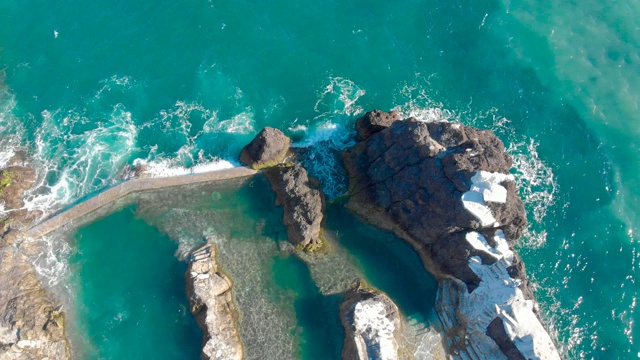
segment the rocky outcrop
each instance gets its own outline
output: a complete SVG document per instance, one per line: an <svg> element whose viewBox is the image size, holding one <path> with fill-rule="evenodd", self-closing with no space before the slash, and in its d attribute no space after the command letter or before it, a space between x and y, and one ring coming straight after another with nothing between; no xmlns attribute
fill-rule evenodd
<svg viewBox="0 0 640 360"><path fill-rule="evenodd" d="M37 277L34 269L24 254L32 251L30 244L19 242L22 232L39 214L31 213L24 209L22 198L24 192L32 186L35 180L35 172L30 168L18 165L14 164L0 171L0 201L3 205L3 209L0 213L1 228L0 255L0 314L0 359L69 359L71 354L64 330L64 316L59 305L54 302Z"/></svg>
<svg viewBox="0 0 640 360"><path fill-rule="evenodd" d="M307 251L313 251L322 247L323 243L321 236L322 231L321 226L323 221L324 197L318 182L309 177L306 170L301 165L297 164L289 167L276 167L268 169L265 173L271 184L273 190L276 194L276 204L284 207L283 221L286 227L289 241L298 248Z"/></svg>
<svg viewBox="0 0 640 360"><path fill-rule="evenodd" d="M378 291L366 289L354 289L347 292L343 301L340 306L341 321L345 332L345 339L341 357L346 360L393 360L398 359L398 340L400 336L401 320L399 310L389 297Z"/></svg>
<svg viewBox="0 0 640 360"><path fill-rule="evenodd" d="M18 249L11 245L0 248L0 309L0 359L6 360L13 359L29 360L38 359L70 359L70 353L64 330L64 314L60 311L60 307L51 300L49 295L37 277L32 266Z"/></svg>
<svg viewBox="0 0 640 360"><path fill-rule="evenodd" d="M501 141L491 132L446 122L427 123L411 118L393 122L387 127L379 126L361 136L361 141L343 152L343 160L350 178L348 207L373 224L392 231L412 244L420 254L426 266L440 281L436 310L443 324L450 354L456 358L512 358L517 351L526 358L559 359L556 348L536 315L537 309L522 262L511 247L520 237L527 224L523 203L516 194L513 176L509 174L512 162Z"/></svg>
<svg viewBox="0 0 640 360"><path fill-rule="evenodd" d="M248 145L244 147L240 155L240 161L244 164L253 169L257 170L273 166L284 163L289 151L290 139L279 130L271 127L265 127Z"/></svg>
<svg viewBox="0 0 640 360"><path fill-rule="evenodd" d="M16 232L22 230L26 225L31 223L38 214L31 213L23 208L24 204L22 198L25 191L31 188L35 181L36 175L34 170L28 167L17 165L12 165L0 170L0 203L5 211L1 211L0 220L0 234L4 237L8 238L9 232Z"/></svg>
<svg viewBox="0 0 640 360"><path fill-rule="evenodd" d="M266 168L264 172L271 185L272 189L276 194L276 205L284 207L283 222L287 228L288 239L297 249L311 252L320 249L324 243L322 239L322 230L324 203L324 195L320 187L319 182L309 177L306 169L299 164L294 162L295 154L289 152L290 139L278 130L267 127L257 135L255 139L242 150L241 161L245 164L254 168ZM290 164L283 164L286 157L290 160Z"/></svg>
<svg viewBox="0 0 640 360"><path fill-rule="evenodd" d="M378 110L374 110L369 112L368 112L361 118L357 119L356 124L357 140L360 141L366 139L374 133L378 132L390 126L392 123L401 119L400 115L396 111L386 112Z"/></svg>
<svg viewBox="0 0 640 360"><path fill-rule="evenodd" d="M201 359L213 359L224 360L242 359L243 355L242 345L236 325L237 312L234 305L231 290L232 284L229 278L218 270L215 254L215 247L211 244L207 244L192 253L186 273L186 287L191 311L203 332L203 347L201 355Z"/></svg>

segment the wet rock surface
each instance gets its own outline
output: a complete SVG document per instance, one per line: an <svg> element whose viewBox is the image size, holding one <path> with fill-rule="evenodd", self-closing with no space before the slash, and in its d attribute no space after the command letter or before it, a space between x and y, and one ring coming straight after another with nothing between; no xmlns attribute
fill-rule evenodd
<svg viewBox="0 0 640 360"><path fill-rule="evenodd" d="M248 145L244 147L240 155L240 161L249 167L256 170L274 166L280 164L284 163L289 151L290 139L279 130L271 127L265 127Z"/></svg>
<svg viewBox="0 0 640 360"><path fill-rule="evenodd" d="M232 284L229 278L223 273L218 268L215 256L215 246L210 243L196 250L191 255L186 274L185 273L187 294L191 310L203 332L203 345L201 359L214 359L221 360L242 359L243 355L242 345L236 325L237 312L234 304L231 290Z"/></svg>
<svg viewBox="0 0 640 360"><path fill-rule="evenodd" d="M288 239L293 245L302 250L311 251L321 248L323 244L321 236L324 205L324 196L317 181L309 178L307 171L301 166L297 164L289 167L276 167L268 169L265 173L276 196L276 205L284 206L283 222L287 228Z"/></svg>
<svg viewBox="0 0 640 360"><path fill-rule="evenodd" d="M342 360L391 360L398 359L398 340L400 336L401 318L397 306L384 293L371 289L352 289L346 293L343 301L340 306L341 321L345 332L345 339L342 354Z"/></svg>
<svg viewBox="0 0 640 360"><path fill-rule="evenodd" d="M18 165L12 165L0 171L0 202L5 207L1 213L0 268L0 337L0 359L68 359L71 355L64 329L64 316L59 305L55 303L41 282L25 254L37 251L30 242L21 241L23 237L23 232L39 215L23 209L22 196L35 182L35 172L29 167Z"/></svg>
<svg viewBox="0 0 640 360"><path fill-rule="evenodd" d="M322 225L324 217L324 206L325 198L318 181L309 177L307 170L301 165L295 161L295 153L289 151L290 139L277 129L267 127L259 133L253 141L244 148L241 154L241 162L255 169L264 169L264 173L276 195L276 205L284 208L283 222L287 228L288 239L297 249L312 252L321 248L324 243L322 239Z"/></svg>
<svg viewBox="0 0 640 360"><path fill-rule="evenodd" d="M392 123L401 119L400 115L396 111L386 112L378 110L374 110L366 113L363 117L359 118L356 122L357 140L359 141L367 139L371 135L384 129L390 126Z"/></svg>
<svg viewBox="0 0 640 360"><path fill-rule="evenodd" d="M391 231L412 244L420 254L426 267L441 281L436 309L445 329L450 354L456 358L510 358L515 348L526 358L559 359L555 346L536 315L537 309L521 260L511 247L528 225L523 204L517 195L513 177L509 173L512 163L503 144L491 131L481 130L454 123L442 122L426 123L410 118L378 127L372 132L359 134L360 142L343 152L343 161L350 178L348 207L372 224ZM498 317L502 321L504 332L497 331ZM369 113L359 123L368 122Z"/></svg>

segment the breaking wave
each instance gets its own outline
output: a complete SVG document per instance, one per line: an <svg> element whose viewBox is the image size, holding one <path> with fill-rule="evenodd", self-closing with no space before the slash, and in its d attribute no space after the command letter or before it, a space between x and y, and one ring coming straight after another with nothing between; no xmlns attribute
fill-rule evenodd
<svg viewBox="0 0 640 360"><path fill-rule="evenodd" d="M41 113L42 124L36 132L34 162L38 175L37 185L25 197L25 208L31 211L38 210L46 213L69 203L87 194L112 184L117 178L117 174L114 170L122 168L135 148L137 129L133 122L130 112L126 111L123 105L117 103L110 113L100 120L90 119L85 113L75 110L65 111L61 109L53 111L46 110Z"/></svg>

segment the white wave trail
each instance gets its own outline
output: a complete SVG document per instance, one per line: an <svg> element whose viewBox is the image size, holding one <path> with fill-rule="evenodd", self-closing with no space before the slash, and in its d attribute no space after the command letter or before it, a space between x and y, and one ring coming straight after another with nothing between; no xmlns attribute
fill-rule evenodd
<svg viewBox="0 0 640 360"><path fill-rule="evenodd" d="M42 114L43 122L36 134L36 149L33 161L38 173L37 185L25 196L25 208L30 211L39 210L46 213L67 204L76 199L110 184L117 180L117 173L113 169L121 169L135 148L137 129L131 118L131 113L127 112L122 104L116 105L106 121L91 120L74 111L70 111L65 114L62 110L50 111L45 110Z"/></svg>
<svg viewBox="0 0 640 360"><path fill-rule="evenodd" d="M158 178L202 173L207 172L232 168L240 165L237 163L222 159L216 159L206 162L198 163L191 167L182 166L178 164L178 159L163 159L151 161L140 159L134 160L133 165L136 166L140 166L143 170L143 175L146 177Z"/></svg>

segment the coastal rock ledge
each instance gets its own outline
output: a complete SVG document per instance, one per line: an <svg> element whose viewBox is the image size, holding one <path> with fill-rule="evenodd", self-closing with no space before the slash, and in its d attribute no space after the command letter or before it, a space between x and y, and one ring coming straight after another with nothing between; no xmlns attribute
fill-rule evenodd
<svg viewBox="0 0 640 360"><path fill-rule="evenodd" d="M0 360L19 360L58 359L62 360L71 358L71 351L65 335L65 316L61 309L60 304L56 302L41 281L29 260L28 255L41 251L34 242L20 241L24 236L23 232L41 214L24 210L23 194L31 187L35 180L35 171L23 165L24 159L18 155L8 161L10 166L0 170Z"/></svg>
<svg viewBox="0 0 640 360"><path fill-rule="evenodd" d="M343 161L349 176L349 199L347 207L374 225L390 230L413 245L420 255L426 267L439 281L436 310L442 324L448 353L453 359L560 359L556 346L539 319L538 307L525 273L524 265L512 246L520 237L527 225L524 207L516 192L513 176L509 174L512 162L501 141L490 131L480 130L455 123L443 122L426 123L413 118L398 120L395 114L383 115L378 110L358 120L358 127L368 130L358 131L359 142L343 152Z"/></svg>
<svg viewBox="0 0 640 360"><path fill-rule="evenodd" d="M186 273L186 288L191 310L203 332L203 345L201 358L209 360L239 360L243 358L243 348L236 325L237 312L234 305L231 290L232 284L229 278L218 270L215 254L215 247L211 244L207 244L192 253Z"/></svg>

